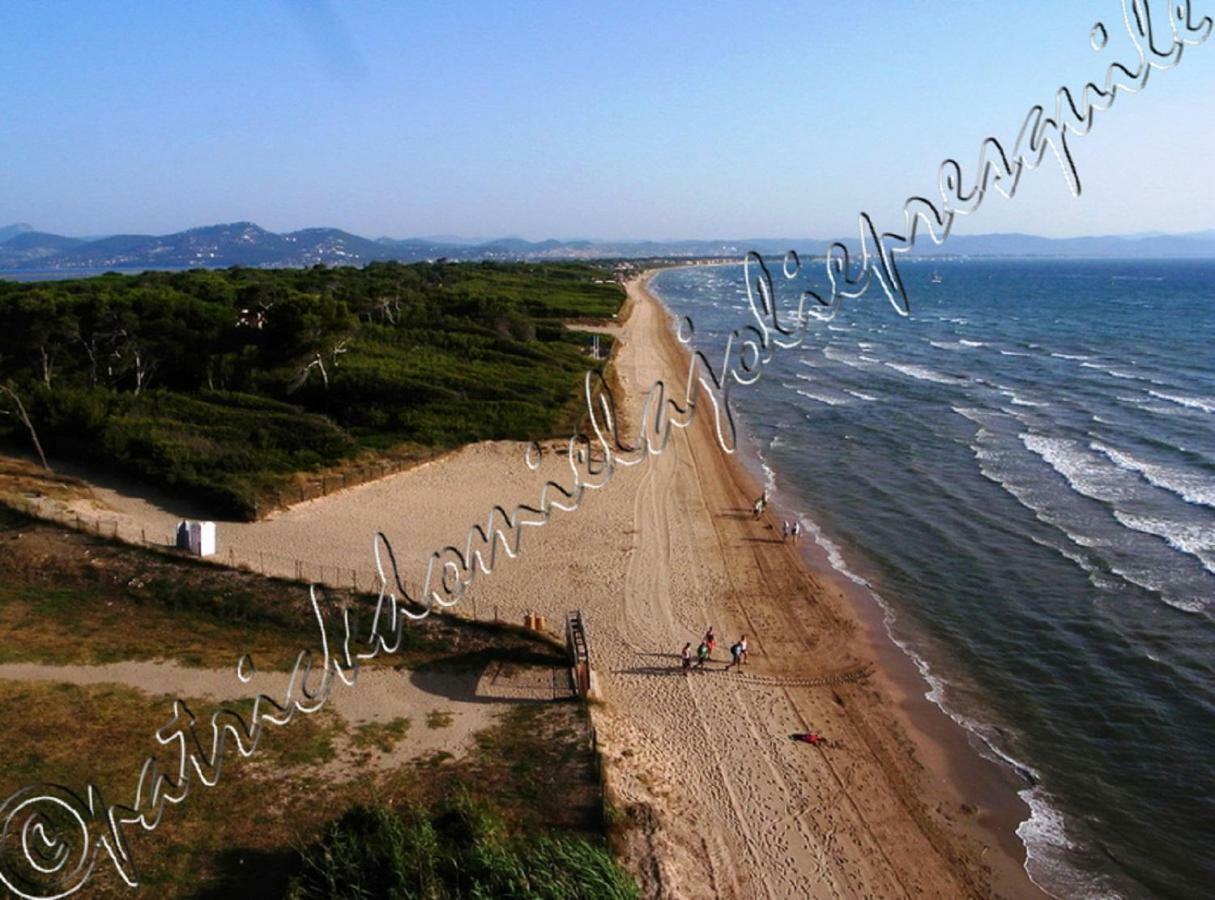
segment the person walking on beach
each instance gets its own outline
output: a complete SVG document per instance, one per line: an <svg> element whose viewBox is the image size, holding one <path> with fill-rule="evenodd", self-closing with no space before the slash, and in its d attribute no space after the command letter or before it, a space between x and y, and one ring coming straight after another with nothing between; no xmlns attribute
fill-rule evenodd
<svg viewBox="0 0 1215 900"><path fill-rule="evenodd" d="M692 662L691 644L688 641L684 646L681 652L682 668L685 672L690 670Z"/></svg>
<svg viewBox="0 0 1215 900"><path fill-rule="evenodd" d="M747 654L748 648L746 635L744 633L740 638L737 644L739 648L739 663L744 665L747 661Z"/></svg>
<svg viewBox="0 0 1215 900"><path fill-rule="evenodd" d="M708 649L708 654L711 655L715 647L715 637L711 625L704 636L703 642Z"/></svg>
<svg viewBox="0 0 1215 900"><path fill-rule="evenodd" d="M756 500L753 508L754 518L757 522L761 518L764 508L762 498Z"/></svg>
<svg viewBox="0 0 1215 900"><path fill-rule="evenodd" d="M793 541L795 545L799 542L801 531L801 526L800 521L795 520L792 525L791 530Z"/></svg>
<svg viewBox="0 0 1215 900"><path fill-rule="evenodd" d="M740 641L730 647L730 650L732 661L726 668L728 669L741 665L741 659L742 649Z"/></svg>
<svg viewBox="0 0 1215 900"><path fill-rule="evenodd" d="M706 662L709 656L709 647L703 640L697 649L697 668L703 669Z"/></svg>

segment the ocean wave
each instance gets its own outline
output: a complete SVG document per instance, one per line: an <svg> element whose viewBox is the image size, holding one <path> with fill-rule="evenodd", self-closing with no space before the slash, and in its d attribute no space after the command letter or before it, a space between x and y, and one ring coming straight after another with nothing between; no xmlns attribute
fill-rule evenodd
<svg viewBox="0 0 1215 900"><path fill-rule="evenodd" d="M800 395L814 401L832 406L846 405L849 401L845 399L803 390L799 388L794 388L795 392Z"/></svg>
<svg viewBox="0 0 1215 900"><path fill-rule="evenodd" d="M987 346L986 342L980 341L976 341L965 339L960 339L959 344L966 347L974 348Z"/></svg>
<svg viewBox="0 0 1215 900"><path fill-rule="evenodd" d="M1075 361L1088 360L1093 358L1089 355L1069 354L1057 352L1051 352L1050 356L1056 358Z"/></svg>
<svg viewBox="0 0 1215 900"><path fill-rule="evenodd" d="M1141 532L1159 537L1175 550L1197 559L1208 573L1215 575L1215 530L1207 526L1135 515L1115 510L1114 515L1125 527Z"/></svg>
<svg viewBox="0 0 1215 900"><path fill-rule="evenodd" d="M1068 546L1045 540L1031 534L1030 539L1038 545L1053 551L1076 566L1085 574L1092 585L1100 590L1107 591L1115 590L1122 586L1119 582L1106 577L1098 566L1081 553L1071 550Z"/></svg>
<svg viewBox="0 0 1215 900"><path fill-rule="evenodd" d="M886 366L916 380L933 382L943 384L962 384L966 379L938 372L926 367L910 364L893 363L887 362Z"/></svg>
<svg viewBox="0 0 1215 900"><path fill-rule="evenodd" d="M1040 401L1028 400L1015 392L1014 390L1006 388L999 388L999 393L1010 398L1011 403L1018 406L1035 407L1043 407L1051 405L1048 401Z"/></svg>
<svg viewBox="0 0 1215 900"><path fill-rule="evenodd" d="M951 406L953 412L984 428L993 426L996 421L1007 421L1007 413L1000 412L984 408L971 407Z"/></svg>
<svg viewBox="0 0 1215 900"><path fill-rule="evenodd" d="M1124 451L1118 450L1094 440L1089 447L1102 453L1118 466L1142 476L1148 483L1172 493L1189 503L1215 508L1215 480L1206 478L1195 472L1183 468L1145 462Z"/></svg>
<svg viewBox="0 0 1215 900"><path fill-rule="evenodd" d="M1030 816L1017 827L1016 833L1026 848L1025 869L1031 880L1050 896L1062 896L1087 900L1118 900L1122 897L1102 875L1078 867L1074 861L1077 845L1071 836L1064 816L1054 803L1048 792L1039 785L1019 791L1018 795L1030 809Z"/></svg>
<svg viewBox="0 0 1215 900"><path fill-rule="evenodd" d="M1023 352L1001 349L999 351L1000 355L1019 357L1031 357L1035 355L1033 354Z"/></svg>
<svg viewBox="0 0 1215 900"><path fill-rule="evenodd" d="M1077 442L1069 439L1050 437L1025 431L1018 436L1026 448L1040 457L1078 493L1091 499L1110 503L1123 498L1129 493L1124 478L1119 477L1117 468L1101 463L1098 458L1082 449Z"/></svg>
<svg viewBox="0 0 1215 900"><path fill-rule="evenodd" d="M1082 362L1081 367L1099 371L1107 375L1118 379L1140 381L1160 385L1167 384L1142 374L1109 367L1108 365L1089 362Z"/></svg>
<svg viewBox="0 0 1215 900"><path fill-rule="evenodd" d="M858 399L872 402L878 400L878 397L866 394L865 393L847 388L843 388L844 392Z"/></svg>
<svg viewBox="0 0 1215 900"><path fill-rule="evenodd" d="M1168 606L1177 610L1191 614L1202 614L1206 607L1206 601L1201 598L1194 598L1187 596L1179 596L1171 591L1167 582L1160 579L1157 574L1142 569L1132 570L1112 564L1109 569L1125 581L1159 597Z"/></svg>
<svg viewBox="0 0 1215 900"><path fill-rule="evenodd" d="M850 353L834 346L827 346L823 351L825 357L835 362L841 363L853 368L863 368L864 364L862 359L859 355Z"/></svg>
<svg viewBox="0 0 1215 900"><path fill-rule="evenodd" d="M1215 397L1196 397L1185 395L1168 393L1149 390L1148 393L1153 396L1185 407L1197 409L1207 412L1215 412Z"/></svg>

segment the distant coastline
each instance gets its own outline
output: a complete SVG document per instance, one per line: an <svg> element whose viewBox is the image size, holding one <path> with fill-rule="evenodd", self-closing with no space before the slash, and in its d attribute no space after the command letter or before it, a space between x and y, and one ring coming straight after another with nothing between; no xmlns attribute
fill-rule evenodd
<svg viewBox="0 0 1215 900"><path fill-rule="evenodd" d="M805 237L606 241L502 238L478 243L448 243L430 239L370 239L335 228L312 228L278 234L247 222L201 227L166 235L120 235L98 238L77 238L37 231L25 224L0 227L0 279L28 281L84 277L115 271L129 274L149 270L173 271L196 268L304 268L314 266L363 266L373 262L586 261L632 263L667 261L693 262L741 260L749 251L766 256L797 250L807 260L818 257L834 241ZM1214 229L1175 235L1154 234L1053 238L1024 234L951 235L947 246L921 246L907 259L991 257L1020 258L1215 258ZM835 240L853 248L856 237Z"/></svg>

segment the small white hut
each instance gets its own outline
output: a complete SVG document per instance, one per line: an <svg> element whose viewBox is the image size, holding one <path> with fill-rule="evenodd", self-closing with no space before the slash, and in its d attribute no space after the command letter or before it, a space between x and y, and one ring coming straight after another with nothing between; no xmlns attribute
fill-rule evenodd
<svg viewBox="0 0 1215 900"><path fill-rule="evenodd" d="M215 522L209 521L180 521L177 527L176 536L176 546L195 555L204 557L214 555L216 551Z"/></svg>

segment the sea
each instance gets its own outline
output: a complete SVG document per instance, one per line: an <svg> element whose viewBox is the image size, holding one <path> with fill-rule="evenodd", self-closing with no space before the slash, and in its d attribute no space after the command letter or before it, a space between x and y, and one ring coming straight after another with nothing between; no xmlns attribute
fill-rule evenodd
<svg viewBox="0 0 1215 900"><path fill-rule="evenodd" d="M732 404L745 435L741 452L761 472L780 509L796 514L842 575L864 587L881 607L890 636L920 667L927 696L963 727L976 750L1014 771L1030 813L1018 828L1032 880L1054 897L1210 897L1215 895L1215 260L918 260L899 261L912 313L901 318L876 283L829 322L810 320L802 347L775 351L756 383L732 388ZM741 264L664 269L650 285L672 311L693 321L693 343L719 370L727 334L752 322ZM790 322L801 291L829 294L821 260L787 278L780 259L768 259L782 321Z"/></svg>

